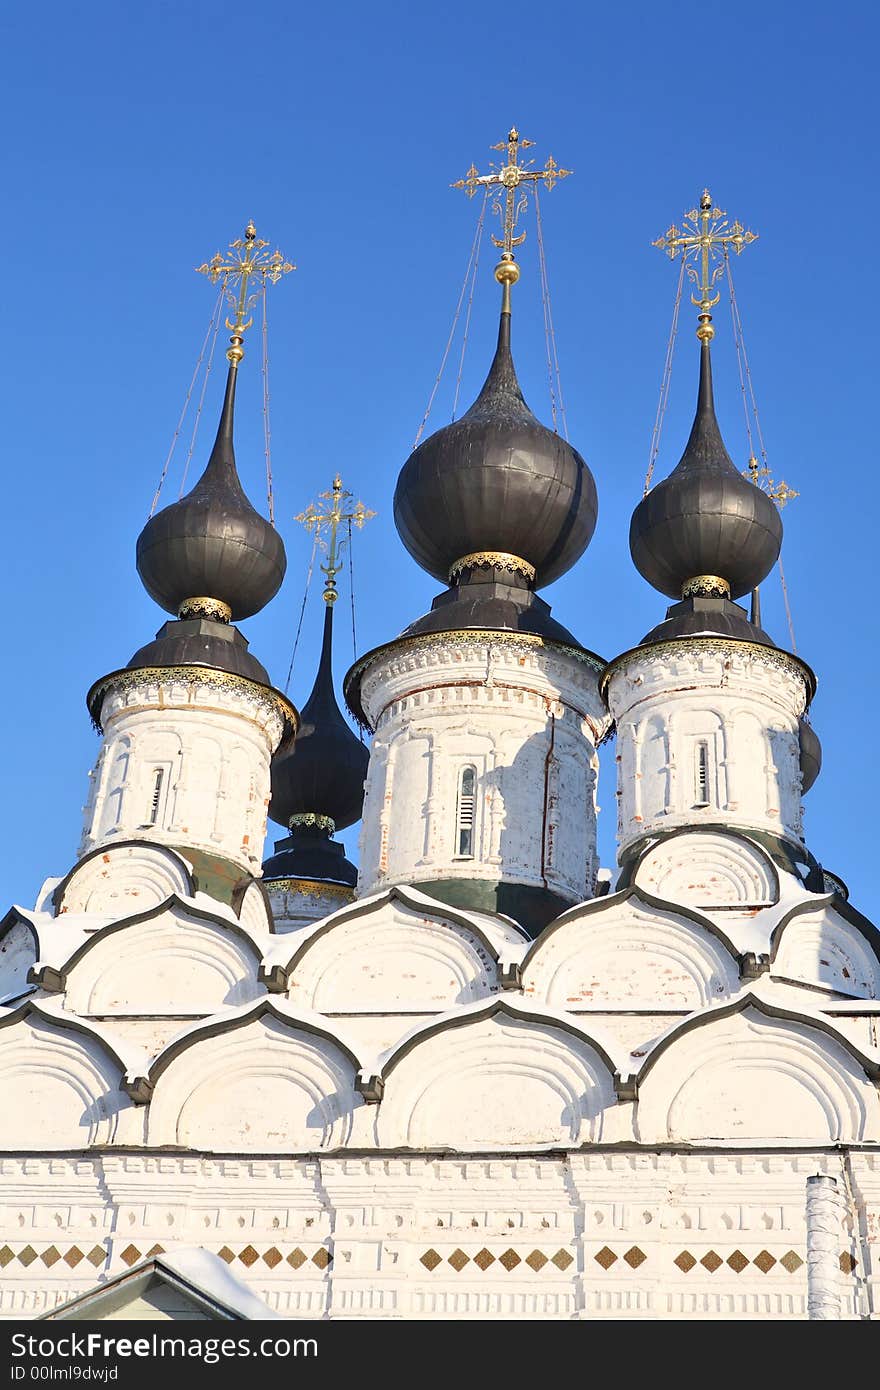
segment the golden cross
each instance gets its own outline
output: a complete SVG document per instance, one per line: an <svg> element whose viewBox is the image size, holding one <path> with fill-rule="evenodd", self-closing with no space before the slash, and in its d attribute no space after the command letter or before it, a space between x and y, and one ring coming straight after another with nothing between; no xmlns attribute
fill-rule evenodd
<svg viewBox="0 0 880 1390"><path fill-rule="evenodd" d="M338 539L338 528L345 521L362 529L365 523L377 515L374 511L366 509L362 501L357 501L351 508L346 508L346 502L353 498L353 494L343 488L341 477L338 473L334 478L332 489L319 494L319 506L311 502L305 511L294 518L315 534L316 541L327 554L327 564L319 566L326 577L323 597L326 603L333 604L337 598L335 578L342 566L340 557L346 543L345 539ZM325 540L323 533L329 531L329 538ZM330 504L321 507L320 500Z"/></svg>
<svg viewBox="0 0 880 1390"><path fill-rule="evenodd" d="M737 255L757 238L757 234L745 229L739 221L729 223L725 211L714 206L709 190L705 189L700 201L700 205L684 215L682 228L672 225L663 236L654 241L651 245L663 249L672 260L681 254L688 263L688 276L698 288L700 298L691 293L691 302L700 309L701 320L705 317L702 336L709 338L714 335L708 328L711 308L719 302L720 292L712 296L712 291L724 268L723 258L729 247L733 247Z"/></svg>
<svg viewBox="0 0 880 1390"><path fill-rule="evenodd" d="M784 507L788 501L797 498L800 494L788 486L784 479L777 484L773 481L769 467L765 466L761 467L756 456L751 455L748 461L748 470L743 470L743 476L747 476L754 485L761 488L777 505L780 509Z"/></svg>
<svg viewBox="0 0 880 1390"><path fill-rule="evenodd" d="M196 268L197 272L207 275L213 285L223 277L223 289L234 310L234 320L226 319L226 327L232 332L231 345L226 354L231 363L237 364L244 356L242 345L243 335L253 322L252 317L244 320L256 301L259 288L264 288L267 282L274 284L284 275L296 269L295 265L286 261L279 249L268 254L269 241L257 238L255 225L251 219L245 229L244 236L228 244L230 255L226 258L218 251L211 260ZM251 287L251 276L256 282L256 287Z"/></svg>
<svg viewBox="0 0 880 1390"><path fill-rule="evenodd" d="M509 132L506 140L493 145L492 150L507 150L507 164L499 167L492 161L489 173L481 175L472 163L464 179L454 182L451 187L464 190L469 199L481 188L488 190L496 186L505 192L503 211L498 197L492 206L503 222L503 238L492 238L495 245L503 250L503 259L513 260L513 248L524 243L526 234L514 235L519 216L527 206L526 190L528 185L543 182L549 191L556 182L569 176L573 171L560 168L551 155L542 170L532 170L533 159L523 164L519 162L519 152L535 145L533 140L521 138L515 126Z"/></svg>

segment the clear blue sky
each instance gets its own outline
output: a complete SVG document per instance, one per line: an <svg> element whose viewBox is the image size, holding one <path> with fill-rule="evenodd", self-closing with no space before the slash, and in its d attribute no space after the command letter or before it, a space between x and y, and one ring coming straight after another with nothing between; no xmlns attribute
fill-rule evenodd
<svg viewBox="0 0 880 1390"><path fill-rule="evenodd" d="M785 556L798 648L820 677L815 718L826 766L808 801L807 844L851 885L853 901L876 919L876 505L875 302L877 9L874 5L635 3L293 5L280 3L60 4L57 0L4 12L5 369L3 782L0 899L31 904L43 878L72 866L96 741L83 702L91 681L126 662L164 620L136 579L134 552L209 316L213 293L192 268L241 231L248 216L299 265L271 298L272 422L277 509L290 563L281 595L243 630L279 686L286 674L311 546L292 519L336 472L380 515L358 540L355 558L360 651L389 639L428 607L438 586L409 560L392 527L391 498L437 371L473 235L477 206L447 187L514 124L576 174L542 201L569 435L593 467L601 499L598 532L583 561L544 596L585 645L608 657L635 644L666 607L633 570L626 545L629 516L641 493L675 284L675 270L649 243L696 201L706 182L721 205L761 233L737 265L737 285L771 466L802 493L785 511ZM533 410L550 419L533 229L522 253L513 342L522 383ZM675 466L688 431L696 386L696 342L684 318L657 476ZM264 496L257 340L244 361L238 432L239 469L254 500ZM716 389L722 430L737 461L747 456L725 303L717 311ZM467 403L482 383L498 314L489 250L485 249L462 391ZM302 701L314 673L321 615L315 587L290 693ZM613 862L614 748L601 782L603 863ZM765 586L765 625L782 645L788 637L777 581ZM203 465L219 406L220 372L214 375L195 461ZM437 399L432 427L450 418L453 371ZM351 661L350 632L339 622L338 679Z"/></svg>

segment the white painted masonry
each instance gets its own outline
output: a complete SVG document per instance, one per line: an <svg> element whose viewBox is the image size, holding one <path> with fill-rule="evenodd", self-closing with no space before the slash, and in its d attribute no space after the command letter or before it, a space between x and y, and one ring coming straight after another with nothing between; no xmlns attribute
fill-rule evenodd
<svg viewBox="0 0 880 1390"><path fill-rule="evenodd" d="M598 661L524 635L462 632L408 640L378 654L362 676L361 699L375 732L367 781L360 846L359 894L368 894L391 884L460 878L508 882L548 888L573 903L593 894L596 874L596 748L610 721L598 693ZM460 853L458 803L462 769L475 768L476 793L471 853Z"/></svg>
<svg viewBox="0 0 880 1390"><path fill-rule="evenodd" d="M109 683L101 705L102 748L92 774L80 855L119 840L138 839L201 849L227 859L258 875L265 836L270 786L270 759L282 736L284 721L277 697L254 683L218 672L179 669L123 672Z"/></svg>
<svg viewBox="0 0 880 1390"><path fill-rule="evenodd" d="M783 651L720 639L699 637L635 650L613 664L606 692L618 733L618 832L621 851L646 834L709 822L754 827L801 842L802 820L798 722L809 697L804 668Z"/></svg>

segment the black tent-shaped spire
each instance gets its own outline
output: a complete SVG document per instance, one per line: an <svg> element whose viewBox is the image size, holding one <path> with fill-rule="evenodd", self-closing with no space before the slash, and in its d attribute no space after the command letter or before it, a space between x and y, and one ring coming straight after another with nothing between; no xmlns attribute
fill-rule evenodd
<svg viewBox="0 0 880 1390"><path fill-rule="evenodd" d="M275 842L275 852L262 866L265 881L293 878L355 885L358 871L345 857L343 844L332 839L335 830L344 828L361 818L369 752L348 726L337 705L332 676L332 642L333 602L327 602L321 656L314 685L302 711L301 723L295 744L282 748L272 762L270 817L279 824L290 827L290 836Z"/></svg>
<svg viewBox="0 0 880 1390"><path fill-rule="evenodd" d="M272 796L268 814L278 824L290 826L292 820L311 817L332 822L332 828L343 829L359 819L362 811L365 779L369 757L367 749L352 731L340 711L333 688L332 665L332 639L333 605L328 603L325 610L323 640L320 660L313 688L301 712L301 723L295 745L279 753L272 764Z"/></svg>

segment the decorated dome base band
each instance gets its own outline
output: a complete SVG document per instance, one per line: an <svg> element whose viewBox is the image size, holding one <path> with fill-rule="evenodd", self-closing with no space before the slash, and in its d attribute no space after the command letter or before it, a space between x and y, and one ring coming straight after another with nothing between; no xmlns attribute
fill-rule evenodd
<svg viewBox="0 0 880 1390"><path fill-rule="evenodd" d="M197 619L201 618L225 624L231 622L232 612L231 606L221 600L205 596L197 596L185 600L179 607L178 616L180 620Z"/></svg>
<svg viewBox="0 0 880 1390"><path fill-rule="evenodd" d="M306 827L328 832L331 836L335 833L336 823L331 817L314 813L295 813L288 818L288 827L293 830L299 827Z"/></svg>
<svg viewBox="0 0 880 1390"><path fill-rule="evenodd" d="M521 557L508 552L487 550L475 552L464 556L454 562L449 571L448 582L453 585L459 576L466 571L477 568L493 568L521 574L532 584L536 577L536 568Z"/></svg>
<svg viewBox="0 0 880 1390"><path fill-rule="evenodd" d="M697 597L718 597L730 600L731 592L729 583L718 575L700 574L689 579L682 585L682 599Z"/></svg>

